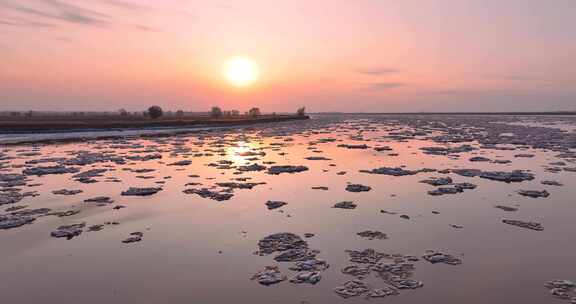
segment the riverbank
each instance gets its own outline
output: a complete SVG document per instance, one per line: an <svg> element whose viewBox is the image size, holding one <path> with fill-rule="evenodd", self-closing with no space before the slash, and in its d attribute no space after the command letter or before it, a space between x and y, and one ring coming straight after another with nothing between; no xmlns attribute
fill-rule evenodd
<svg viewBox="0 0 576 304"><path fill-rule="evenodd" d="M193 126L227 126L246 125L260 123L281 122L295 120L308 120L309 116L289 115L263 115L256 117L248 117L244 116L238 117L214 118L208 117L172 118L150 119L125 119L115 118L101 119L79 118L57 119L45 119L41 117L28 119L10 120L0 120L0 133L41 132L80 130L100 130L123 129L157 128L168 127L181 128Z"/></svg>

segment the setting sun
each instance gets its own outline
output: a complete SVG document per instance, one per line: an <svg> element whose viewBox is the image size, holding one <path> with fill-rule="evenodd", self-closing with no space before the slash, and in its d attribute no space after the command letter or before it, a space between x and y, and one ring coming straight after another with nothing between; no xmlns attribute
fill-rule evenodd
<svg viewBox="0 0 576 304"><path fill-rule="evenodd" d="M250 59L245 57L237 57L229 60L225 65L224 70L224 74L227 80L233 85L239 87L243 87L248 86L252 84L257 80L258 76L258 68L256 64Z"/></svg>

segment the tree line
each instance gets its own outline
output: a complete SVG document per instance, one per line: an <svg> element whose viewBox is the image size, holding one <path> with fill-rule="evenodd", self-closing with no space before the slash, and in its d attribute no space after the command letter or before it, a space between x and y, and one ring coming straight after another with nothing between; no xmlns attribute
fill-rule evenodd
<svg viewBox="0 0 576 304"><path fill-rule="evenodd" d="M196 116L207 115L213 118L224 118L239 117L243 116L248 117L258 117L263 115L260 109L256 107L251 108L243 113L237 110L223 110L217 106L212 107L209 112L197 113L199 112L184 112L183 110L171 111L164 111L159 105L154 105L143 111L134 111L130 112L125 109L121 109L115 112L108 111L96 112L72 111L68 112L46 111L8 111L0 112L0 116L11 117L22 119L46 118L69 117L85 118L98 117L111 117L115 116L126 117L146 117L152 119L157 119L161 117L192 117ZM301 116L306 116L305 107L302 107L296 110L296 115ZM276 113L271 113L271 115L276 115Z"/></svg>
<svg viewBox="0 0 576 304"><path fill-rule="evenodd" d="M240 111L236 110L223 111L220 107L216 106L211 108L210 117L214 118L231 117L237 117L241 116ZM155 119L162 117L164 113L163 109L159 106L151 106L144 113L145 116ZM244 113L244 116L253 117L258 117L262 115L260 108L254 107ZM301 107L295 112L299 116L305 116L305 107ZM184 116L184 112L181 110L177 110L175 116L180 117ZM128 115L128 111L121 109L120 112L122 117ZM272 113L272 115L276 115L276 113Z"/></svg>

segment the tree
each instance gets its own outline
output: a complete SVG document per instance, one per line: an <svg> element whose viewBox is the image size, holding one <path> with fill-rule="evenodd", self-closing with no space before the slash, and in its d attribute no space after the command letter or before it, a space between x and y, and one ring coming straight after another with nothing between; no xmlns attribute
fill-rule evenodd
<svg viewBox="0 0 576 304"><path fill-rule="evenodd" d="M297 111L297 115L300 116L304 116L306 115L305 111L305 107L300 107L302 108L298 108Z"/></svg>
<svg viewBox="0 0 576 304"><path fill-rule="evenodd" d="M257 117L261 115L260 109L255 107L253 108L252 108L248 111L247 115L253 117Z"/></svg>
<svg viewBox="0 0 576 304"><path fill-rule="evenodd" d="M163 115L163 111L161 107L157 106L152 106L148 108L148 116L153 119L156 119L162 116Z"/></svg>
<svg viewBox="0 0 576 304"><path fill-rule="evenodd" d="M180 109L181 110L177 110L176 112L176 116L178 117L180 117L184 116L184 111Z"/></svg>
<svg viewBox="0 0 576 304"><path fill-rule="evenodd" d="M121 109L118 111L120 116L125 117L129 115L127 111L128 110L126 110L122 108L123 109Z"/></svg>
<svg viewBox="0 0 576 304"><path fill-rule="evenodd" d="M222 117L223 115L223 113L220 107L214 106L211 110L211 117L217 118L218 117Z"/></svg>

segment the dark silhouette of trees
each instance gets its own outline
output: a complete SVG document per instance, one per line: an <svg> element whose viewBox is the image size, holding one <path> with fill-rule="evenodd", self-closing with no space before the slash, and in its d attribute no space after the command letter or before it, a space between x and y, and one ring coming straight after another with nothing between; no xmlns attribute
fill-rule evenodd
<svg viewBox="0 0 576 304"><path fill-rule="evenodd" d="M211 117L218 118L223 116L223 113L220 107L214 106L211 110Z"/></svg>
<svg viewBox="0 0 576 304"><path fill-rule="evenodd" d="M156 119L162 116L163 115L163 111L161 107L157 106L152 106L148 108L148 116L153 119Z"/></svg>
<svg viewBox="0 0 576 304"><path fill-rule="evenodd" d="M251 108L247 113L247 115L253 117L257 117L261 115L260 109L255 107L253 108Z"/></svg>
<svg viewBox="0 0 576 304"><path fill-rule="evenodd" d="M297 115L300 116L304 116L306 115L305 111L305 107L300 107L302 108L298 108L297 111Z"/></svg>

